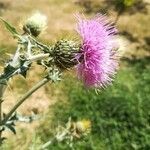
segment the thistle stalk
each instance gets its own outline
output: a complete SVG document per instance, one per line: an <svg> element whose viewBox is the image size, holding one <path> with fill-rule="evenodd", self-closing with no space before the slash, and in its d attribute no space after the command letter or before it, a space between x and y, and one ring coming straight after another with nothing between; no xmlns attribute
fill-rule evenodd
<svg viewBox="0 0 150 150"><path fill-rule="evenodd" d="M9 119L11 116L22 103L30 96L36 91L43 86L48 82L49 82L50 78L45 78L39 82L34 86L25 94L21 97L18 101L9 112L1 122L0 126L1 125L5 125L5 124Z"/></svg>
<svg viewBox="0 0 150 150"><path fill-rule="evenodd" d="M2 109L3 95L6 88L6 85L4 84L0 84L0 125L2 121ZM1 128L0 135L0 146L1 144L2 130Z"/></svg>
<svg viewBox="0 0 150 150"><path fill-rule="evenodd" d="M44 59L44 58L48 58L49 56L48 52L47 54L39 54L32 56L31 56L27 59L31 62Z"/></svg>
<svg viewBox="0 0 150 150"><path fill-rule="evenodd" d="M1 124L2 116L2 97L0 97L0 122ZM0 139L1 141L2 132L1 130L0 133Z"/></svg>

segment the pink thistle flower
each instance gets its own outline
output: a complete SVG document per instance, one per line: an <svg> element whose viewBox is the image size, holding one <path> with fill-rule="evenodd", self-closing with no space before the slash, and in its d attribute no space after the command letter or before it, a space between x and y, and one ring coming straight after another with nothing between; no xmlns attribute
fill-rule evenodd
<svg viewBox="0 0 150 150"><path fill-rule="evenodd" d="M117 31L113 25L109 23L105 16L101 15L97 15L95 18L87 20L88 19L77 17L78 19L77 32L81 35L82 39L82 42L80 50L76 57L79 62L77 66L77 71L79 79L83 81L84 85L88 88L92 87L97 88L101 87L105 87L112 82L114 76L118 67L117 54L116 47L117 49L117 44L115 41L115 36L114 36L117 32Z"/></svg>

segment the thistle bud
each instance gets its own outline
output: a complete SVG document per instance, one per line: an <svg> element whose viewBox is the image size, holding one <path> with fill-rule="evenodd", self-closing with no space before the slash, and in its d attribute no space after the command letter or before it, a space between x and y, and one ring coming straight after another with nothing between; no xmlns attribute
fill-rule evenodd
<svg viewBox="0 0 150 150"><path fill-rule="evenodd" d="M47 17L45 15L38 13L36 13L34 14L26 20L24 25L23 28L24 31L31 34L32 35L36 37L37 36L44 30L46 29L47 23Z"/></svg>
<svg viewBox="0 0 150 150"><path fill-rule="evenodd" d="M67 40L62 40L58 41L54 46L53 53L54 60L56 65L57 66L62 69L65 69L70 68L77 64L77 60L75 59L76 53L79 51L79 47L75 42Z"/></svg>
<svg viewBox="0 0 150 150"><path fill-rule="evenodd" d="M83 121L79 121L76 123L76 127L78 131L78 132L83 133L88 133L91 129L91 121L87 120L81 120Z"/></svg>

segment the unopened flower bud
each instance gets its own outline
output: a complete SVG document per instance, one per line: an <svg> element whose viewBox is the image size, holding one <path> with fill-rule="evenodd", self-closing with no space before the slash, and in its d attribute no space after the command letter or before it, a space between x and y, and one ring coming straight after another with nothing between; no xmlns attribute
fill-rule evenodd
<svg viewBox="0 0 150 150"><path fill-rule="evenodd" d="M77 130L81 133L86 133L90 131L91 129L91 121L87 120L81 120L83 121L78 121L76 124L76 126Z"/></svg>
<svg viewBox="0 0 150 150"><path fill-rule="evenodd" d="M44 15L40 13L36 13L34 14L26 20L24 25L23 28L24 31L27 32L36 37L37 36L44 30L46 29L47 23L47 17Z"/></svg>
<svg viewBox="0 0 150 150"><path fill-rule="evenodd" d="M76 54L79 50L79 46L74 42L69 40L61 40L57 42L54 46L53 55L56 66L57 66L62 69L65 69L70 68L77 64L77 60L75 58Z"/></svg>

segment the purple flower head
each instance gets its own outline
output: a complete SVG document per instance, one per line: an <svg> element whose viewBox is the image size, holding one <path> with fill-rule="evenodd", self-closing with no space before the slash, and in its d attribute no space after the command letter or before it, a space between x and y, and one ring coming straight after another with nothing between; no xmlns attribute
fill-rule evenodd
<svg viewBox="0 0 150 150"><path fill-rule="evenodd" d="M77 31L80 35L82 39L82 43L81 45L80 52L78 53L76 58L78 59L79 63L77 66L77 70L79 79L83 81L84 85L88 88L93 87L95 88L104 87L109 84L112 80L117 68L118 68L117 53L116 48L117 46L115 40L115 35L117 31L113 25L109 23L109 22L105 16L101 15L97 15L95 18L87 20L87 19L79 17L78 15L78 20Z"/></svg>

